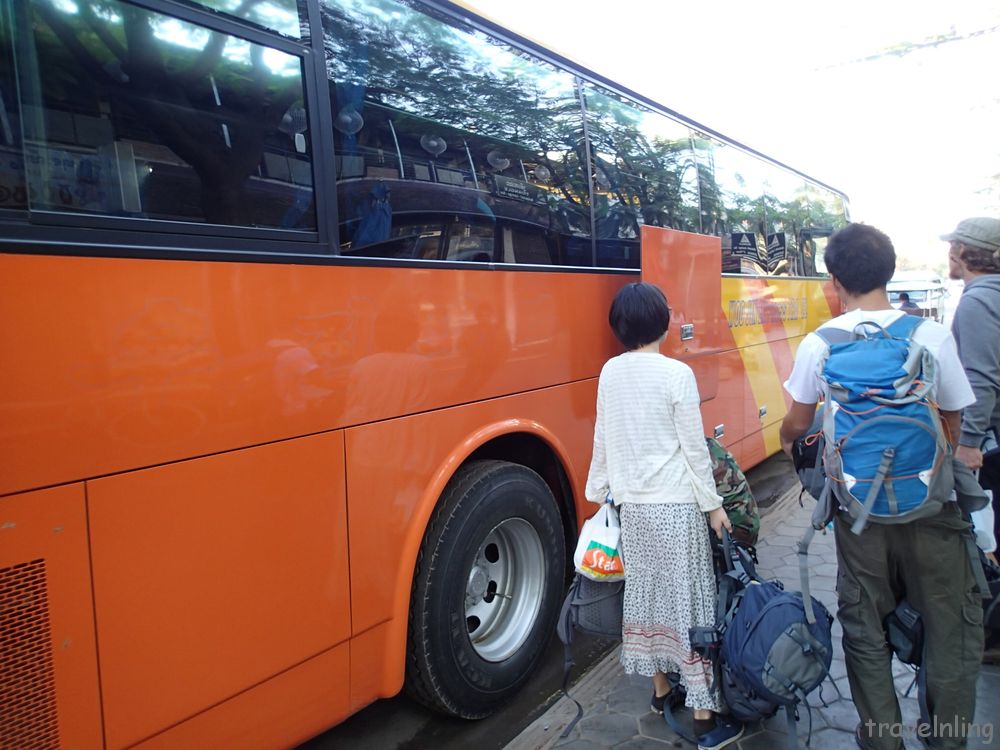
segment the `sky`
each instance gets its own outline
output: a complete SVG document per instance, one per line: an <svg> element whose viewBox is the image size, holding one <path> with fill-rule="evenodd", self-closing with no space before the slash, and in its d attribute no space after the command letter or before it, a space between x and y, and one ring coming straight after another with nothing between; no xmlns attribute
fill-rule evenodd
<svg viewBox="0 0 1000 750"><path fill-rule="evenodd" d="M835 4L803 0L700 0L696 3L651 0L463 0L468 7L537 42L700 123L849 194L852 219L874 225L887 233L909 266L944 267L946 245L938 238L965 217L981 215L1000 217L1000 3L996 0L955 0L933 3L893 0L841 0ZM883 53L904 43L918 45L948 35L962 38L892 56Z"/></svg>

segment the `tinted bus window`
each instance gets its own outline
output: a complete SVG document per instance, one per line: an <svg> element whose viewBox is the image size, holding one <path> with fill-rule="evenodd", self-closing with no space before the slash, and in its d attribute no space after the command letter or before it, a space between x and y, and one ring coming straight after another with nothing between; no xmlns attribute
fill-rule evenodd
<svg viewBox="0 0 1000 750"><path fill-rule="evenodd" d="M803 276L815 275L815 269L806 256L803 241L803 229L811 224L804 208L805 183L802 178L787 171L776 168L769 173L765 183L766 224L768 252L769 259L772 264L772 274Z"/></svg>
<svg viewBox="0 0 1000 750"><path fill-rule="evenodd" d="M585 83L584 88L588 129L592 150L594 206L599 265L638 267L638 239L640 225L667 227L696 232L700 230L697 171L688 128L663 115L604 89Z"/></svg>
<svg viewBox="0 0 1000 750"><path fill-rule="evenodd" d="M247 0L191 0L197 3L211 9L251 22L264 28L276 31L290 37L304 39L308 38L308 27L305 21L307 15L304 0L266 0L262 2L247 2Z"/></svg>
<svg viewBox="0 0 1000 750"><path fill-rule="evenodd" d="M436 215L460 216L478 231L493 227L492 241L478 234L474 252L455 251L450 240L440 258L489 261L485 246L502 247L497 223L520 228L506 237L508 243L535 234L524 251L500 249L498 261L528 256L538 263L547 256L537 250L539 238L544 246L570 247L570 240L590 237L590 212L582 118L573 77L534 57L445 17L433 16L395 0L322 0L321 9L334 118L341 252L352 255L390 256L383 244L394 241L397 226L433 222ZM568 252L556 260L575 262ZM580 261L592 262L590 249Z"/></svg>
<svg viewBox="0 0 1000 750"><path fill-rule="evenodd" d="M732 146L717 143L714 154L715 174L721 188L725 213L724 230L722 236L725 262L727 243L730 251L740 265L740 272L758 275L766 274L768 270L767 244L764 234L764 181L766 173L764 163L752 156Z"/></svg>
<svg viewBox="0 0 1000 750"><path fill-rule="evenodd" d="M296 56L116 0L79 0L63 3L35 0L28 5L33 34L19 46L18 69L29 203L32 210L258 227L314 230L313 179L300 58Z"/></svg>
<svg viewBox="0 0 1000 750"><path fill-rule="evenodd" d="M25 181L21 136L20 109L17 99L17 84L15 76L12 42L13 38L8 12L0 12L0 209L27 209L27 187Z"/></svg>
<svg viewBox="0 0 1000 750"><path fill-rule="evenodd" d="M701 232L705 234L720 236L726 231L724 224L727 217L723 204L722 190L716 178L714 156L718 142L706 135L698 132L692 132L691 143L697 165Z"/></svg>

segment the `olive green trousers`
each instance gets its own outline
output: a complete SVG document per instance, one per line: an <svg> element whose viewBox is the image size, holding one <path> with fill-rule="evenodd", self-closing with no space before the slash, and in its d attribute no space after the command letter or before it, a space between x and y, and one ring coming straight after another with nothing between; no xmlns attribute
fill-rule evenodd
<svg viewBox="0 0 1000 750"><path fill-rule="evenodd" d="M852 697L860 716L863 743L872 750L898 750L905 738L909 747L917 748L926 728L918 735L912 722L903 725L892 672L892 653L886 641L883 621L904 597L921 615L924 626L924 662L927 705L930 713L932 734L924 741L935 749L950 750L966 747L965 736L975 737L974 718L977 680L983 649L983 609L963 535L969 527L953 501L934 517L899 525L869 523L860 535L853 534L842 512L835 518L835 537L838 560L838 617L843 627L843 647Z"/></svg>

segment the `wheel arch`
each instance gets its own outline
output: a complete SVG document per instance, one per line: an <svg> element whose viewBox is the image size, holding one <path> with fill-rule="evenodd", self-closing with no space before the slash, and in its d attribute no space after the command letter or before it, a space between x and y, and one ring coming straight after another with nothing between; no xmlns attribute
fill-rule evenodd
<svg viewBox="0 0 1000 750"><path fill-rule="evenodd" d="M576 498L567 469L569 463L550 442L537 433L519 431L498 435L483 444L471 453L462 464L481 459L501 460L525 466L536 472L549 487L557 503L562 519L566 548L570 551L575 543L578 530Z"/></svg>
<svg viewBox="0 0 1000 750"><path fill-rule="evenodd" d="M396 613L404 619L407 615L417 557L431 518L448 483L463 466L474 460L501 460L526 466L540 475L552 492L560 509L569 550L577 537L579 516L573 487L578 486L578 478L574 473L568 452L553 433L537 422L518 419L496 421L480 428L458 443L453 451L434 471L420 499L407 540L405 574L396 591Z"/></svg>
<svg viewBox="0 0 1000 750"><path fill-rule="evenodd" d="M561 531L564 547L561 570L552 571L562 583L563 591L572 571L571 559L577 533L577 512L572 463L567 450L552 434L536 422L512 419L499 421L477 430L461 442L430 476L407 533L405 563L397 580L397 614L394 624L403 626L398 642L405 654L401 674L405 679L411 666L416 670L410 696L438 711L441 706L451 706L450 701L440 702L441 697L450 695L447 690L442 692L430 686L446 684L447 680L428 679L436 670L429 671L427 658L410 652L408 640L414 633L411 618L418 617L419 622L426 623L428 614L439 609L418 608L411 613L412 598L423 564L419 560L428 534L440 544L441 527L433 521L440 508L453 504L457 496L448 488L460 476L464 484L470 476L463 470L478 462L490 464L504 463L533 471L552 494L555 505L556 535ZM555 593L556 582L549 577L548 590ZM426 631L417 643L425 643ZM435 647L430 653L441 653L440 647ZM464 533L452 541L466 537ZM443 709L449 714L455 709Z"/></svg>
<svg viewBox="0 0 1000 750"><path fill-rule="evenodd" d="M398 655L399 672L397 685L401 685L405 653L405 642L410 599L418 555L430 520L448 483L461 468L471 461L483 459L502 460L523 465L537 472L551 489L562 517L567 550L573 549L579 525L575 487L579 486L579 478L573 470L568 451L553 433L538 422L519 419L510 419L490 423L467 435L438 466L431 475L413 515L403 552L404 565L400 566L395 587L393 624L392 651ZM567 566L571 557L567 553Z"/></svg>

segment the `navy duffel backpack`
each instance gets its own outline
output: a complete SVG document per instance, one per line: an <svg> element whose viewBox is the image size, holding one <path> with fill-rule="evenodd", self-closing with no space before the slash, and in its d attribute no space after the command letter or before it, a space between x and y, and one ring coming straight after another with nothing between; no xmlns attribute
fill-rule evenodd
<svg viewBox="0 0 1000 750"><path fill-rule="evenodd" d="M726 613L721 627L722 641L719 655L721 690L732 715L743 721L758 721L774 714L780 706L786 709L790 742L796 745L795 714L798 704L806 702L806 696L820 685L829 674L833 651L831 629L833 619L821 602L811 597L812 610L807 613L801 593L785 591L779 582L759 580L754 571L745 571L728 538L724 542L724 558L731 569L724 574L720 592Z"/></svg>

